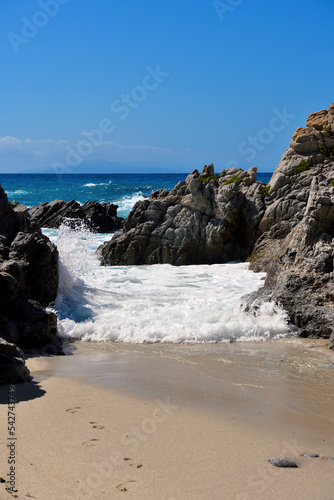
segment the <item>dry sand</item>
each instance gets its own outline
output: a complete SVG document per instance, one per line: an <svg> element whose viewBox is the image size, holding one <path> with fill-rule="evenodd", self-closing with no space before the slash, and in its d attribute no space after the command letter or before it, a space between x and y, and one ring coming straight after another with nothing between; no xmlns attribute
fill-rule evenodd
<svg viewBox="0 0 334 500"><path fill-rule="evenodd" d="M81 347L73 356L51 359L29 359L28 364L35 377L34 383L16 388L16 483L19 499L34 498L39 500L104 499L180 500L261 499L329 500L334 497L334 461L326 460L334 455L333 408L334 369L320 369L319 360L323 355L327 364L334 358L318 343L306 352L313 355L304 359L305 346L296 347L292 344L267 343L257 347L227 347L218 352L218 347L192 348L177 346L150 347L114 346L111 353L93 345ZM0 414L0 475L5 479L9 470L7 440L7 388L2 388ZM267 463L269 457L284 457L297 461L298 469L279 469ZM6 484L0 484L0 499L13 497L5 490ZM320 458L306 458L301 455L312 452L319 453Z"/></svg>

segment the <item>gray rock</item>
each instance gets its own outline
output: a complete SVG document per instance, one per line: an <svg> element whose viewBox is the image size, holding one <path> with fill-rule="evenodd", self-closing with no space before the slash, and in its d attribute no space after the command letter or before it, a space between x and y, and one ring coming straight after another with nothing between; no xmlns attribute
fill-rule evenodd
<svg viewBox="0 0 334 500"><path fill-rule="evenodd" d="M266 209L259 226L259 236L250 259L250 269L268 272L264 288L250 297L253 302L257 296L264 300L273 300L281 304L287 311L291 320L299 329L299 335L305 337L329 338L329 347L334 347L334 198L334 189L331 184L334 179L334 149L329 149L330 138L334 139L334 103L328 109L311 115L307 121L308 129L299 128L294 135L289 148L285 153L270 182L271 188L266 201Z"/></svg>
<svg viewBox="0 0 334 500"><path fill-rule="evenodd" d="M267 459L267 462L277 467L286 468L298 468L298 466L295 461L291 461L285 458L271 458Z"/></svg>
<svg viewBox="0 0 334 500"><path fill-rule="evenodd" d="M319 458L319 454L313 453L308 453L303 455L304 457L313 458Z"/></svg>
<svg viewBox="0 0 334 500"><path fill-rule="evenodd" d="M175 265L224 263L233 260L245 260L250 256L256 240L259 225L265 209L263 184L256 181L256 170L254 166L247 173L241 169L228 169L219 176L215 175L213 165L205 166L200 174L196 170L170 191L159 191L134 206L124 225L123 231L116 234L111 240L100 247L101 263L105 265L133 265L167 263Z"/></svg>

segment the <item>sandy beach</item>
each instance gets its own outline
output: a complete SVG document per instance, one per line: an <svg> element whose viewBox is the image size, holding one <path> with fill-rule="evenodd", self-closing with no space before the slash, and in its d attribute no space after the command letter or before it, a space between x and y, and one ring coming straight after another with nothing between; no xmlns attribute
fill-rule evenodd
<svg viewBox="0 0 334 500"><path fill-rule="evenodd" d="M333 409L333 355L321 341L281 341L244 345L200 346L93 344L76 344L72 355L55 358L30 358L27 363L35 379L32 383L16 387L16 479L17 499L34 498L39 500L108 499L126 498L141 499L267 499L328 499L332 497L334 461L327 458L334 456ZM4 479L9 472L7 440L7 387L1 388L0 426L1 432L0 475ZM298 469L275 468L265 460L274 457L284 457L297 462ZM0 487L0 497L6 499L16 495L6 492L4 482ZM320 458L304 458L305 453L318 453Z"/></svg>

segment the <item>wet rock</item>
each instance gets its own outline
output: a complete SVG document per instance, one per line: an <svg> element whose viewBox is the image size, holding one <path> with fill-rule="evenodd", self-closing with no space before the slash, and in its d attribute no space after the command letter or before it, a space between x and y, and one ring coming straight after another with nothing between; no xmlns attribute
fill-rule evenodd
<svg viewBox="0 0 334 500"><path fill-rule="evenodd" d="M42 234L39 224L30 218L27 208L16 203L10 205L6 195L0 185L0 336L3 340L1 347L0 365L1 381L14 379L23 381L27 379L27 370L24 366L24 360L21 352L18 348L57 354L62 353L62 344L57 335L57 320L56 315L44 309L56 298L59 278L58 271L58 251L48 238Z"/></svg>
<svg viewBox="0 0 334 500"><path fill-rule="evenodd" d="M125 220L117 216L117 212L118 206L111 203L100 203L89 201L82 205L74 200L67 202L63 200L55 200L49 203L43 203L29 209L30 216L38 220L41 227L54 228L58 228L64 222L70 223L74 227L84 224L89 229L101 233L108 233L122 228L124 221Z"/></svg>

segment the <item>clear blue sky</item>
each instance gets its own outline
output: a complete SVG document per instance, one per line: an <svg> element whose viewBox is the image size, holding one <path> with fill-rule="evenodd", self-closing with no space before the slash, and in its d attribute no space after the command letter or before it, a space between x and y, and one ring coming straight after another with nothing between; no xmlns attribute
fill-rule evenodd
<svg viewBox="0 0 334 500"><path fill-rule="evenodd" d="M0 8L1 59L0 172L13 172L59 164L72 167L84 162L92 164L99 160L121 163L136 162L168 166L188 172L207 163L214 163L217 171L233 164L248 168L254 164L261 171L271 171L276 167L296 128L303 125L309 113L328 107L334 100L334 0L303 0L272 2L265 0L171 0L167 2L127 0L2 0Z"/></svg>

